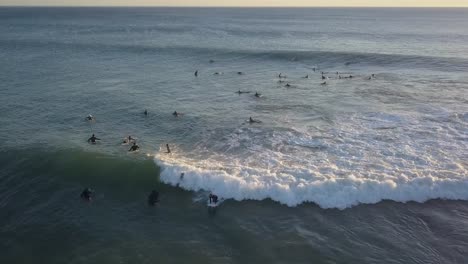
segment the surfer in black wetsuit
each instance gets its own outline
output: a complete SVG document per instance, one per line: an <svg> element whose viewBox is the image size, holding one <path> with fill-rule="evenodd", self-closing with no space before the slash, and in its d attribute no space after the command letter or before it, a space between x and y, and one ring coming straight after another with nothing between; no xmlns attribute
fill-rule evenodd
<svg viewBox="0 0 468 264"><path fill-rule="evenodd" d="M171 153L171 151L168 143L167 145L166 143L167 153Z"/></svg>
<svg viewBox="0 0 468 264"><path fill-rule="evenodd" d="M86 118L86 120L90 121L94 120L94 118L90 113Z"/></svg>
<svg viewBox="0 0 468 264"><path fill-rule="evenodd" d="M212 204L212 203L216 204L218 201L218 196L213 194L210 194L209 197L209 203Z"/></svg>
<svg viewBox="0 0 468 264"><path fill-rule="evenodd" d="M177 117L180 115L177 111L174 111L173 114L176 118Z"/></svg>
<svg viewBox="0 0 468 264"><path fill-rule="evenodd" d="M92 195L93 193L91 189L89 188L85 188L87 189L84 189L80 196L83 200L90 201L92 200Z"/></svg>
<svg viewBox="0 0 468 264"><path fill-rule="evenodd" d="M145 109L144 114L146 117L148 114L147 109Z"/></svg>
<svg viewBox="0 0 468 264"><path fill-rule="evenodd" d="M259 97L257 98L261 97L261 94L257 92L255 93L255 97Z"/></svg>
<svg viewBox="0 0 468 264"><path fill-rule="evenodd" d="M136 151L140 148L136 143L137 142L133 142L133 144L129 150L127 151L131 152Z"/></svg>
<svg viewBox="0 0 468 264"><path fill-rule="evenodd" d="M195 77L198 77L198 70L196 70L194 74Z"/></svg>
<svg viewBox="0 0 468 264"><path fill-rule="evenodd" d="M288 83L284 86L287 87L288 87L288 88L292 86Z"/></svg>
<svg viewBox="0 0 468 264"><path fill-rule="evenodd" d="M152 191L148 197L148 204L152 206L156 205L159 201L159 194L156 190L152 190Z"/></svg>
<svg viewBox="0 0 468 264"><path fill-rule="evenodd" d="M126 144L127 143L131 143L131 142L136 140L129 135L127 138L126 137L122 143Z"/></svg>
<svg viewBox="0 0 468 264"><path fill-rule="evenodd" d="M249 117L249 123L261 123L261 121L257 120L255 120L251 117Z"/></svg>
<svg viewBox="0 0 468 264"><path fill-rule="evenodd" d="M245 93L250 93L250 91L242 91L239 89L236 93L240 94L238 95Z"/></svg>
<svg viewBox="0 0 468 264"><path fill-rule="evenodd" d="M87 141L92 143L93 144L97 143L96 142L96 140L101 140L99 138L95 137L95 136L93 133L92 135Z"/></svg>

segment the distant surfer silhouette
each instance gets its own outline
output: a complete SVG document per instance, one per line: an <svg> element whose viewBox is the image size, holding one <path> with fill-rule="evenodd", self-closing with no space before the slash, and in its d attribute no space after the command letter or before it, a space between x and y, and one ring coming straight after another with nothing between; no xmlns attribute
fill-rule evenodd
<svg viewBox="0 0 468 264"><path fill-rule="evenodd" d="M165 153L171 153L171 151L169 145L170 144L166 144L167 152Z"/></svg>
<svg viewBox="0 0 468 264"><path fill-rule="evenodd" d="M156 190L152 190L152 191L148 197L148 204L152 206L156 205L159 201L159 194Z"/></svg>
<svg viewBox="0 0 468 264"><path fill-rule="evenodd" d="M83 200L90 201L92 200L92 196L93 192L90 188L85 188L87 189L84 189L80 196Z"/></svg>
<svg viewBox="0 0 468 264"><path fill-rule="evenodd" d="M127 151L132 152L136 151L141 147L138 146L136 142L133 142L133 144L129 150Z"/></svg>
<svg viewBox="0 0 468 264"><path fill-rule="evenodd" d="M92 135L87 141L92 143L93 144L97 143L96 142L96 140L101 140L98 138L93 134Z"/></svg>

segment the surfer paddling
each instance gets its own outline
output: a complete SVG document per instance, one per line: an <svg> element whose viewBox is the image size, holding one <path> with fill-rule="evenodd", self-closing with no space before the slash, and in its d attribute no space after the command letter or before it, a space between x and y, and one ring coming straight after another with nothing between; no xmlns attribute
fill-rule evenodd
<svg viewBox="0 0 468 264"><path fill-rule="evenodd" d="M133 144L129 150L127 151L132 152L134 152L138 150L139 150L140 147L138 146L136 142L133 142Z"/></svg>

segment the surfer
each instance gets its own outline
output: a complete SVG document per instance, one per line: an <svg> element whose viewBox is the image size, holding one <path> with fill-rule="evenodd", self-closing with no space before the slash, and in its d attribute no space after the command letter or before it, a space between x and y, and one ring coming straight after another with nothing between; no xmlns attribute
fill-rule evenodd
<svg viewBox="0 0 468 264"><path fill-rule="evenodd" d="M243 72L237 72L238 75L243 75Z"/></svg>
<svg viewBox="0 0 468 264"><path fill-rule="evenodd" d="M255 93L255 97L259 97L257 98L261 97L261 94L257 92Z"/></svg>
<svg viewBox="0 0 468 264"><path fill-rule="evenodd" d="M145 109L144 114L146 117L148 114L147 109Z"/></svg>
<svg viewBox="0 0 468 264"><path fill-rule="evenodd" d="M87 141L92 143L93 144L97 143L96 142L96 140L101 140L99 138L95 137L95 136L93 133L92 135Z"/></svg>
<svg viewBox="0 0 468 264"><path fill-rule="evenodd" d="M198 77L198 70L196 70L194 74L195 77Z"/></svg>
<svg viewBox="0 0 468 264"><path fill-rule="evenodd" d="M133 142L133 144L129 150L127 151L132 152L136 151L141 147L138 146L136 142Z"/></svg>
<svg viewBox="0 0 468 264"><path fill-rule="evenodd" d="M210 194L209 196L209 200L210 204L216 204L218 201L218 196L213 194Z"/></svg>
<svg viewBox="0 0 468 264"><path fill-rule="evenodd" d="M250 91L241 91L240 89L235 93L241 94L246 93L250 93Z"/></svg>
<svg viewBox="0 0 468 264"><path fill-rule="evenodd" d="M165 153L171 153L171 151L169 145L170 144L166 144L167 152Z"/></svg>
<svg viewBox="0 0 468 264"><path fill-rule="evenodd" d="M127 138L126 137L122 143L125 144L129 143L136 140L134 139L136 138L133 138L129 135Z"/></svg>
<svg viewBox="0 0 468 264"><path fill-rule="evenodd" d="M308 74L303 78L308 79L309 77L309 75Z"/></svg>
<svg viewBox="0 0 468 264"><path fill-rule="evenodd" d="M327 84L326 80L325 82L321 83L321 85L327 85Z"/></svg>
<svg viewBox="0 0 468 264"><path fill-rule="evenodd" d="M252 117L249 117L249 123L261 123L261 121L253 119Z"/></svg>
<svg viewBox="0 0 468 264"><path fill-rule="evenodd" d="M89 121L93 121L94 119L94 118L90 113L85 119Z"/></svg>
<svg viewBox="0 0 468 264"><path fill-rule="evenodd" d="M288 87L288 88L292 86L288 83L284 86L287 87Z"/></svg>
<svg viewBox="0 0 468 264"><path fill-rule="evenodd" d="M177 117L180 115L177 111L174 111L173 114L176 118Z"/></svg>
<svg viewBox="0 0 468 264"><path fill-rule="evenodd" d="M155 190L151 190L153 191L149 194L148 199L148 204L152 206L153 206L159 202L159 193Z"/></svg>
<svg viewBox="0 0 468 264"><path fill-rule="evenodd" d="M85 188L87 189L84 189L80 196L83 200L90 201L92 200L92 196L93 192L90 188Z"/></svg>

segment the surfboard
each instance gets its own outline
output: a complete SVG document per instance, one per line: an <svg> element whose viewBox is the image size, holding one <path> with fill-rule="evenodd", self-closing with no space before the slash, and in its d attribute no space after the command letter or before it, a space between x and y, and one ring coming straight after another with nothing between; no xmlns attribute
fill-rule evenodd
<svg viewBox="0 0 468 264"><path fill-rule="evenodd" d="M217 203L210 203L209 198L207 201L207 206L213 208L219 206L223 201L224 203L224 199L223 198L219 198Z"/></svg>

